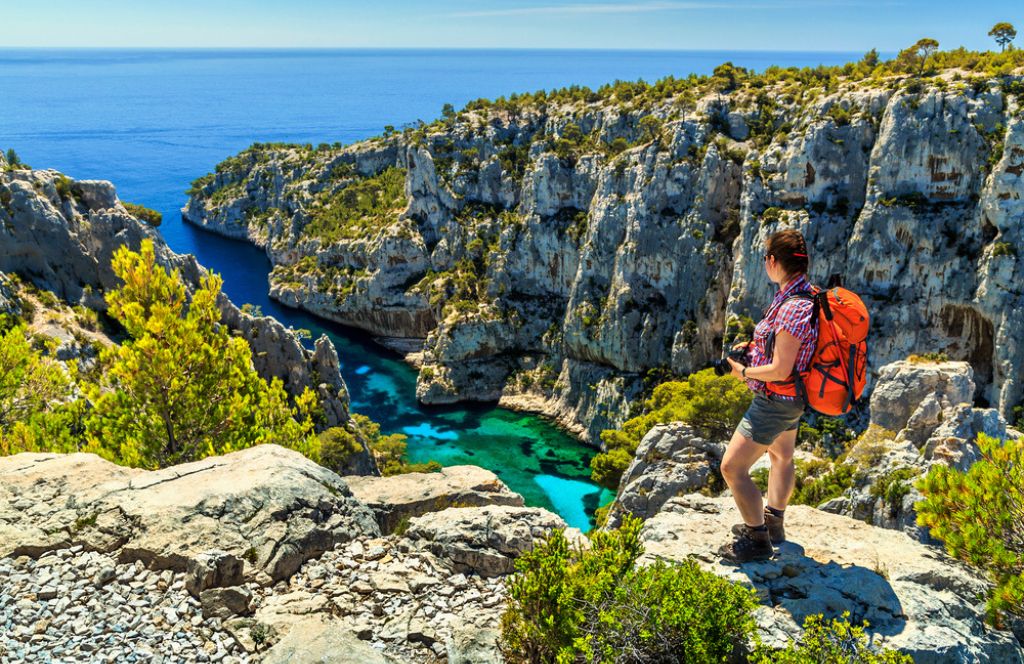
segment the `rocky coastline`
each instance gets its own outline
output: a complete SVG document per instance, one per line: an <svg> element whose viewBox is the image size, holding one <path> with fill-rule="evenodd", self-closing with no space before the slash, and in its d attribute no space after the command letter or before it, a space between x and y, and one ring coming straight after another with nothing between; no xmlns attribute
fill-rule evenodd
<svg viewBox="0 0 1024 664"><path fill-rule="evenodd" d="M479 399L542 413L596 448L600 431L623 424L650 374L685 376L720 354L722 345L756 319L772 291L758 260L766 235L785 226L801 229L813 250L811 279L823 284L833 272L864 297L872 314L870 394L879 367L914 353L942 353L973 366L976 402L1009 417L1022 398L1021 374L1019 260L1024 130L1016 75L994 78L947 71L925 81L906 76L830 87L784 81L753 91L698 87L652 99L624 89L601 95L553 95L518 104L474 103L435 122L345 146L258 144L226 161L194 184L182 218L206 229L263 246L273 264L271 297L374 334L418 368L417 397L427 404ZM361 201L356 215L340 212L351 197Z"/></svg>

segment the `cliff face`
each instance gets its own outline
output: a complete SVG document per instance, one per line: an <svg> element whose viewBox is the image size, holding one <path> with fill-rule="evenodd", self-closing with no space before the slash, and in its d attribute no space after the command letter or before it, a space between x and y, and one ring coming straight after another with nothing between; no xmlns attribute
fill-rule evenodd
<svg viewBox="0 0 1024 664"><path fill-rule="evenodd" d="M144 238L152 239L158 261L167 268L178 270L189 290L196 288L206 270L190 255L179 255L169 249L156 230L128 213L110 182L75 180L51 169L6 168L0 157L0 277L8 272L51 292L62 301L98 311L106 310L105 292L121 284L111 268L112 253L123 244L137 250ZM255 368L264 379L281 378L286 391L295 397L308 387L318 393L326 415L325 426L340 426L349 420L349 394L339 371L339 359L331 341L325 336L316 341L314 351L304 348L295 333L272 317L255 317L241 311L222 293L219 302L224 322L250 343ZM354 457L352 473L377 473L369 452ZM5 298L0 291L0 310Z"/></svg>
<svg viewBox="0 0 1024 664"><path fill-rule="evenodd" d="M196 183L182 216L192 223L264 246L273 262L271 296L331 319L366 329L392 346L415 350L406 357L421 368L416 395L425 402L484 399L545 412L595 445L601 430L622 424L648 370L686 374L705 366L749 315L755 322L774 291L762 267L764 239L783 227L800 228L812 248L811 279L821 284L835 271L865 299L871 313L870 367L874 369L915 352L939 352L971 363L977 384L976 399L1007 414L1022 398L1024 306L1018 251L1024 216L1024 118L1013 78L961 80L949 75L924 82L892 79L875 87L843 83L833 91L789 82L725 93L696 89L639 101L620 91L594 99L554 97L525 104L475 104L434 124L338 148L259 145L229 159Z"/></svg>

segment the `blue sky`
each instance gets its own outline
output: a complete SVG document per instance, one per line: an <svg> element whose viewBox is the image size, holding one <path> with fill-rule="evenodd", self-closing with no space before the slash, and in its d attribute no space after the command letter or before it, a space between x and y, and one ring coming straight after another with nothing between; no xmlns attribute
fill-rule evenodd
<svg viewBox="0 0 1024 664"><path fill-rule="evenodd" d="M938 39L943 47L992 48L987 32L996 21L1009 20L1024 30L1024 2L1017 0L901 0L637 0L529 0L521 2L498 2L494 0L373 1L323 0L268 1L264 0L91 0L48 0L42 3L0 0L0 46L307 47L441 47L808 50L861 51L873 47L892 52L924 35Z"/></svg>

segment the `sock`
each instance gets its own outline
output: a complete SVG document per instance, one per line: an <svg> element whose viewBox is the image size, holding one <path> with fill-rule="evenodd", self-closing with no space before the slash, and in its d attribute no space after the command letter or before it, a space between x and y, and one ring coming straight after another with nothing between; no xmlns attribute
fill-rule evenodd
<svg viewBox="0 0 1024 664"><path fill-rule="evenodd" d="M754 531L760 532L765 531L767 531L767 525L762 523L761 525L757 526L752 526L748 525L747 527Z"/></svg>
<svg viewBox="0 0 1024 664"><path fill-rule="evenodd" d="M779 510L775 508L766 505L765 510L770 513L774 516L781 518L784 516L784 510Z"/></svg>

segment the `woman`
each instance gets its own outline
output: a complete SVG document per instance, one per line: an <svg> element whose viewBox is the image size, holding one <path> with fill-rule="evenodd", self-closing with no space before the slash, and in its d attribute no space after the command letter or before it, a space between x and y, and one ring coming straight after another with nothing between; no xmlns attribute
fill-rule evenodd
<svg viewBox="0 0 1024 664"><path fill-rule="evenodd" d="M732 529L736 539L719 550L720 555L737 562L768 559L774 554L772 545L785 539L783 524L784 512L794 487L795 472L793 456L799 422L805 408L801 398L767 392L767 381L785 381L794 371L804 371L811 360L817 338L817 327L812 320L814 301L791 295L814 290L807 278L809 262L805 240L799 230L787 229L773 234L767 241L764 267L770 280L779 286L778 292L755 328L752 341L747 344L738 344L733 348L748 347L747 366L728 358L734 376L744 380L756 395L732 436L721 465L722 474L731 491L743 520ZM750 477L749 469L766 452L770 455L771 467L768 479L767 504L763 503L761 491Z"/></svg>

